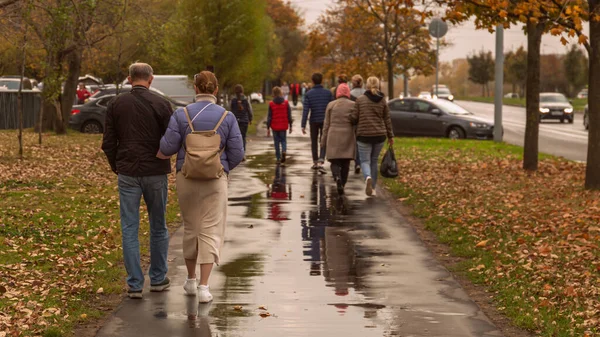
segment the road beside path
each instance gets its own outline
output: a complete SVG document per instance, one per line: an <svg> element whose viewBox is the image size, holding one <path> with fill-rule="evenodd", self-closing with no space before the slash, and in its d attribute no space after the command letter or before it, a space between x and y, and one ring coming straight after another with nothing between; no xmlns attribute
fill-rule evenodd
<svg viewBox="0 0 600 337"><path fill-rule="evenodd" d="M362 176L351 173L345 196L339 196L330 174L320 175L310 169L310 143L308 137L300 135L299 111L295 110L295 132L288 139L289 165L278 169L274 164L272 140L256 136L249 144L248 161L230 175L228 222L221 266L216 267L211 279L211 290L215 298L213 303L197 305L195 298L184 297L182 288L186 275L182 253L180 229L171 240L169 260L172 285L171 290L161 293L144 293L144 300L126 300L99 332L98 337L169 336L362 336L438 336L442 337L503 336L470 299L449 272L437 261L420 240L411 226L386 199L365 197Z"/></svg>
<svg viewBox="0 0 600 337"><path fill-rule="evenodd" d="M576 114L574 123L570 124L557 121L545 121L540 124L539 147L539 152L558 156L577 161L587 161L587 155L588 133L583 126L582 118L582 114ZM507 143L520 146L524 146L524 140L526 116L525 108L503 105L503 113L504 139ZM456 101L455 103L480 116L494 120L494 104L465 101Z"/></svg>

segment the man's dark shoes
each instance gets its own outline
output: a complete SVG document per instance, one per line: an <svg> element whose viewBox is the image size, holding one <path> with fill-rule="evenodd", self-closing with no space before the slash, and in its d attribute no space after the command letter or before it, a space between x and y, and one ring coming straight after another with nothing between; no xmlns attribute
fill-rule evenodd
<svg viewBox="0 0 600 337"><path fill-rule="evenodd" d="M316 163L314 163L312 167L311 166L312 170L317 170L319 169L319 165Z"/></svg>
<svg viewBox="0 0 600 337"><path fill-rule="evenodd" d="M356 165L355 168L355 174L359 174L361 169L360 166L361 165Z"/></svg>
<svg viewBox="0 0 600 337"><path fill-rule="evenodd" d="M285 163L286 161L286 152L283 152L282 154L281 163Z"/></svg>
<svg viewBox="0 0 600 337"><path fill-rule="evenodd" d="M157 284L151 284L150 292L161 292L169 288L170 286L170 279L167 277L165 277L165 278L161 283Z"/></svg>
<svg viewBox="0 0 600 337"><path fill-rule="evenodd" d="M127 294L129 298L134 299L142 299L143 297L143 295L142 290L128 290L128 292Z"/></svg>

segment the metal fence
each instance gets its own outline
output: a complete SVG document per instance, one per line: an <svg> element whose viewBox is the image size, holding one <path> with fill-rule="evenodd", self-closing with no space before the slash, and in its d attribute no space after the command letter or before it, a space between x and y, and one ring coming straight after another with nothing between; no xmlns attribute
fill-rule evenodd
<svg viewBox="0 0 600 337"><path fill-rule="evenodd" d="M18 92L10 90L12 91L0 91L0 130L13 129L18 129L19 127L17 98ZM31 128L35 126L41 109L41 96L39 91L23 90L23 106L24 110L23 117L23 128Z"/></svg>

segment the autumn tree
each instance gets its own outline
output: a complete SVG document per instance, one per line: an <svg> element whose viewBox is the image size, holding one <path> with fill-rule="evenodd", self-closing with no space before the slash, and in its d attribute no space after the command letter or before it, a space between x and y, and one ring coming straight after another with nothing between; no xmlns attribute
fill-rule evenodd
<svg viewBox="0 0 600 337"><path fill-rule="evenodd" d="M212 65L218 77L222 89L233 87L236 83L242 83L249 89L259 89L269 70L268 45L272 32L272 22L265 18L267 0L216 0L210 1L180 0L175 13L165 26L165 33L161 48L162 63L167 71L191 76Z"/></svg>
<svg viewBox="0 0 600 337"><path fill-rule="evenodd" d="M568 93L569 97L574 97L580 89L582 89L588 82L588 70L589 72L588 60L582 49L576 45L572 45L571 47L564 57L563 62L566 79L568 83Z"/></svg>
<svg viewBox="0 0 600 337"><path fill-rule="evenodd" d="M505 62L504 66L505 80L512 85L512 93L518 93L522 98L525 93L525 89L527 73L527 51L521 46L515 51L511 51L505 55Z"/></svg>
<svg viewBox="0 0 600 337"><path fill-rule="evenodd" d="M433 60L434 56L431 46L431 39L425 25L425 20L433 14L427 6L415 7L412 1L398 0L339 0L319 19L319 24L311 33L311 41L309 47L317 51L313 56L321 55L327 59L329 65L334 65L349 73L362 69L362 74L385 74L388 84L388 92L390 97L394 97L394 75L408 73L409 71L430 73L433 68Z"/></svg>
<svg viewBox="0 0 600 337"><path fill-rule="evenodd" d="M486 52L482 50L477 54L467 57L467 60L469 64L469 80L482 86L482 96L489 96L489 82L494 80L495 63L491 51Z"/></svg>
<svg viewBox="0 0 600 337"><path fill-rule="evenodd" d="M524 29L527 35L527 69L526 92L526 123L523 168L529 171L535 171L538 167L539 108L540 78L540 53L542 36L546 31L556 35L566 34L573 37L578 35L581 42L585 42L586 38L582 31L582 22L580 14L584 9L576 6L577 0L572 1L562 0L524 0L520 1L510 0L437 0L438 3L446 5L446 19L456 23L475 17L475 24L477 28L493 31L498 24L508 28L520 22L524 24Z"/></svg>
<svg viewBox="0 0 600 337"><path fill-rule="evenodd" d="M272 78L275 83L280 84L283 80L292 81L301 75L296 70L300 57L305 49L307 44L307 38L306 34L302 28L304 21L296 9L292 6L290 2L285 2L281 0L267 0L267 6L266 10L274 25L274 37L270 44L269 49L273 57L270 57L272 73Z"/></svg>

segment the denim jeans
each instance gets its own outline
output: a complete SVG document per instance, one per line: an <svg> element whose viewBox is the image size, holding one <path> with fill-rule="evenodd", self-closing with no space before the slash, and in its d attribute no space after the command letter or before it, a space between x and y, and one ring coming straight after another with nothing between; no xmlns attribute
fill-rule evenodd
<svg viewBox="0 0 600 337"><path fill-rule="evenodd" d="M167 256L169 244L169 236L165 216L166 212L168 181L166 175L142 177L132 177L119 174L118 181L120 200L120 209L124 263L128 274L127 281L130 290L142 290L144 283L144 274L141 268L140 259L140 248L138 236L140 221L140 204L143 197L148 209L150 227L150 264L149 275L151 284L157 284L163 282L168 271Z"/></svg>
<svg viewBox="0 0 600 337"><path fill-rule="evenodd" d="M364 178L371 177L372 179L372 186L375 187L376 185L378 174L378 162L380 153L384 146L385 142L375 144L365 143L359 141L357 144L360 158L361 165L361 169L363 173Z"/></svg>
<svg viewBox="0 0 600 337"><path fill-rule="evenodd" d="M276 155L276 159L279 160L281 159L281 153L283 152L287 152L287 131L273 131L273 136Z"/></svg>

